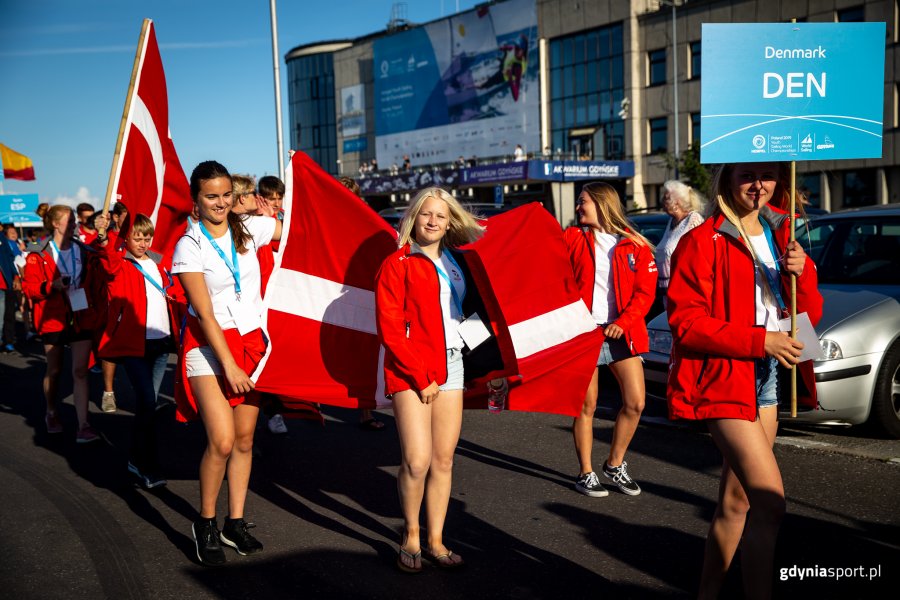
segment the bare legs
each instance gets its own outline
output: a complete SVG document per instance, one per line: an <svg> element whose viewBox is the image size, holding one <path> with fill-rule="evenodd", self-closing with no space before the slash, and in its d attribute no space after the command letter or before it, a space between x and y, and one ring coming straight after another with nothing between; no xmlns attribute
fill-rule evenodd
<svg viewBox="0 0 900 600"><path fill-rule="evenodd" d="M623 462L625 453L638 426L645 402L645 390L641 357L632 357L609 365L620 386L623 405L616 417L608 461L611 466L618 466ZM573 436L580 469L580 475L594 470L592 464L593 420L597 402L598 390L598 370L595 370L587 390L581 414L573 421Z"/></svg>
<svg viewBox="0 0 900 600"><path fill-rule="evenodd" d="M785 509L784 489L780 472L772 449L777 429L777 408L770 407L759 410L760 419L753 422L734 419L710 420L709 427L713 439L723 455L724 461L719 490L719 502L711 524L707 540L698 599L716 598L739 544L742 549L742 565L745 596L752 599L771 597L771 582L776 538Z"/></svg>
<svg viewBox="0 0 900 600"><path fill-rule="evenodd" d="M88 365L91 348L91 340L86 340L71 343L73 387L73 400L80 429L88 425ZM60 378L64 359L64 345L44 345L47 363L47 369L43 381L43 388L47 413L56 413L58 406L57 398Z"/></svg>
<svg viewBox="0 0 900 600"><path fill-rule="evenodd" d="M441 392L432 404L423 404L415 392L408 390L393 395L394 412L401 446L402 461L398 475L398 489L404 521L404 549L413 555L421 549L419 518L423 497L425 501L428 550L437 555L447 553L442 536L451 490L453 457L460 433L462 418L462 390Z"/></svg>
<svg viewBox="0 0 900 600"><path fill-rule="evenodd" d="M233 519L242 518L248 488L252 462L252 445L259 407L242 404L231 408L221 389L219 379L214 376L200 376L189 379L206 430L208 441L200 466L201 519L210 519L215 516L217 499L226 471L228 475L228 495L229 517Z"/></svg>

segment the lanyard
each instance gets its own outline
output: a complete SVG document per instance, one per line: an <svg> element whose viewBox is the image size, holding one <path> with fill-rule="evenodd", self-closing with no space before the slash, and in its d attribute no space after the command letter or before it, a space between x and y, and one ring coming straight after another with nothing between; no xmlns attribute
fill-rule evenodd
<svg viewBox="0 0 900 600"><path fill-rule="evenodd" d="M172 282L164 288L159 285L141 266L137 261L128 260L128 262L134 266L142 274L146 281L150 283L166 297L166 292L165 290L172 286Z"/></svg>
<svg viewBox="0 0 900 600"><path fill-rule="evenodd" d="M786 306L781 293L779 284L772 275L768 267L760 260L758 260L758 266L762 271L766 277L770 288L777 301L782 312L786 311ZM769 225L764 219L760 218L761 223L775 264L776 271L779 271L778 263L779 265L778 253L775 246L772 232Z"/></svg>
<svg viewBox="0 0 900 600"><path fill-rule="evenodd" d="M210 233L206 228L204 224L200 220L199 225L204 235L209 241L213 248L222 259L231 272L235 282L235 292L238 300L240 300L241 293L240 276L240 269L237 257L236 248L232 239L231 248L232 258L230 262L221 248L214 240Z"/></svg>
<svg viewBox="0 0 900 600"><path fill-rule="evenodd" d="M70 248L70 253L71 271L67 272L63 271L60 267L58 262L57 267L63 274L71 276L74 283L76 271L75 248L73 244ZM50 242L52 246L56 253L56 256L57 262L61 256L61 251L57 245L54 240L51 239Z"/></svg>
<svg viewBox="0 0 900 600"><path fill-rule="evenodd" d="M438 263L434 263L440 277L442 277L449 285L454 303L461 318L464 314L462 306L462 301L453 283L447 274ZM452 255L447 251L443 252L461 275L462 271ZM465 288L463 291L463 299L465 296Z"/></svg>

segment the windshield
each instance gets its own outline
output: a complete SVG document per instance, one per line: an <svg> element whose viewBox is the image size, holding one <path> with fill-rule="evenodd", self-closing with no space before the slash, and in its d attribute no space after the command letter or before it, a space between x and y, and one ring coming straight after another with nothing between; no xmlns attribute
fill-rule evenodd
<svg viewBox="0 0 900 600"><path fill-rule="evenodd" d="M882 285L900 285L900 217L869 218L822 219L809 221L810 256L816 264L819 283Z"/></svg>

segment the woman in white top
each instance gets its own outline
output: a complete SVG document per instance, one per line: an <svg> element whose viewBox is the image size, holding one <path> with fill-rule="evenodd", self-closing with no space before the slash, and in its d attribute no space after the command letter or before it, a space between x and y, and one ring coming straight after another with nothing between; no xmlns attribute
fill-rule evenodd
<svg viewBox="0 0 900 600"><path fill-rule="evenodd" d="M677 180L669 180L664 183L663 207L665 211L671 218L661 239L656 249L655 256L659 274L658 279L659 297L665 305L665 297L668 287L671 269L671 258L679 241L687 232L701 224L704 220L702 213L705 203L699 193L691 187Z"/></svg>
<svg viewBox="0 0 900 600"><path fill-rule="evenodd" d="M177 274L190 305L182 352L184 369L189 385L183 391L196 402L187 407L182 401L178 410L198 411L207 432L208 444L200 466L201 507L199 520L192 525L198 557L203 564L220 565L226 561L219 541L233 547L242 555L260 551L263 547L249 532L243 517L252 459L253 436L258 414L258 404L250 394L254 386L249 376L264 351L265 343L261 330L260 271L255 249L281 237L281 221L265 216L242 216L232 213L232 180L226 168L213 160L198 164L191 176L190 184L199 220L191 225L176 247L173 259L173 273ZM220 534L217 528L215 512L217 496L227 470L229 515Z"/></svg>

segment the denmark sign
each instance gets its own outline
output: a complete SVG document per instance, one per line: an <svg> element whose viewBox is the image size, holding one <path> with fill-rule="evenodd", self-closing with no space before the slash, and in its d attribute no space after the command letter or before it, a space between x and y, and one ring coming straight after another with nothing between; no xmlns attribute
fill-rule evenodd
<svg viewBox="0 0 900 600"><path fill-rule="evenodd" d="M857 158L880 158L882 154L885 36L885 23L786 23L782 24L702 24L703 56L701 94L701 163L827 160Z"/></svg>

